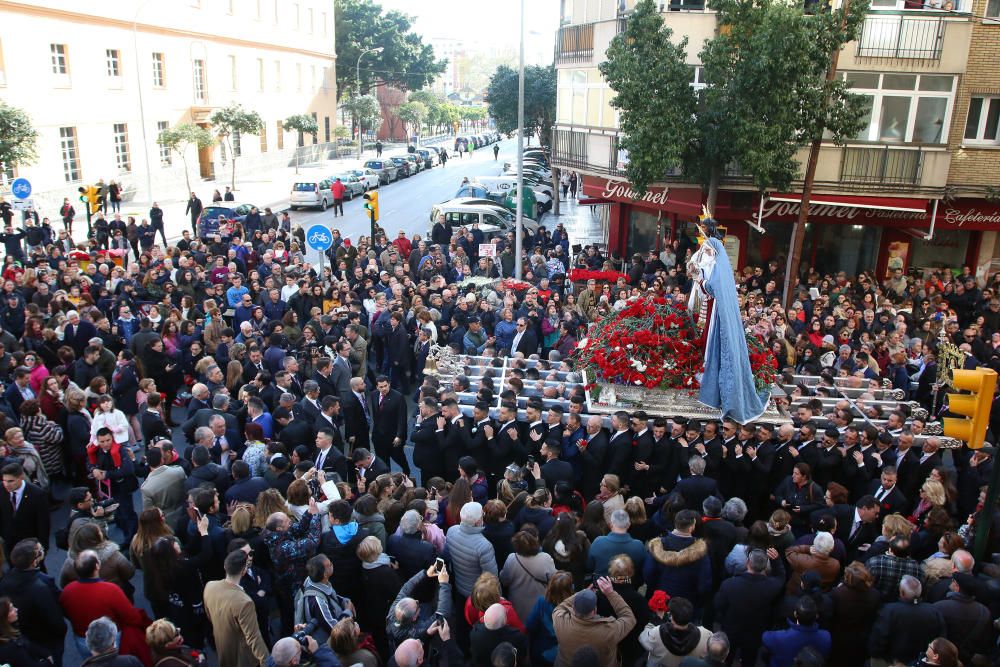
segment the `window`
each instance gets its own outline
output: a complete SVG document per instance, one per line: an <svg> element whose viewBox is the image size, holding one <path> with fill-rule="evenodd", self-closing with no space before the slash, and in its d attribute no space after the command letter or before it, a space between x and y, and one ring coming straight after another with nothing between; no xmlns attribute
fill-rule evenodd
<svg viewBox="0 0 1000 667"><path fill-rule="evenodd" d="M153 52L152 57L153 86L157 88L161 88L165 87L165 57L163 53L157 52Z"/></svg>
<svg viewBox="0 0 1000 667"><path fill-rule="evenodd" d="M329 143L331 140L331 134L330 117L325 115L324 120L324 130L325 142Z"/></svg>
<svg viewBox="0 0 1000 667"><path fill-rule="evenodd" d="M255 16L258 21L262 18L262 0L256 0L256 12Z"/></svg>
<svg viewBox="0 0 1000 667"><path fill-rule="evenodd" d="M275 79L275 90L280 92L281 88L281 62L277 60L274 61Z"/></svg>
<svg viewBox="0 0 1000 667"><path fill-rule="evenodd" d="M313 131L312 136L313 145L314 144L318 143L318 133ZM318 130L318 117L317 112L312 112L311 114L314 121L317 125Z"/></svg>
<svg viewBox="0 0 1000 667"><path fill-rule="evenodd" d="M68 58L66 45L62 44L50 44L52 70L53 74L64 75L68 75Z"/></svg>
<svg viewBox="0 0 1000 667"><path fill-rule="evenodd" d="M321 13L322 31L322 36L327 38L327 26L328 20L326 11Z"/></svg>
<svg viewBox="0 0 1000 667"><path fill-rule="evenodd" d="M5 74L5 69L2 48L0 45L0 86L6 85Z"/></svg>
<svg viewBox="0 0 1000 667"><path fill-rule="evenodd" d="M277 25L279 24L279 0L274 0L274 6L273 10L274 20L274 24Z"/></svg>
<svg viewBox="0 0 1000 667"><path fill-rule="evenodd" d="M106 49L106 58L107 76L114 78L120 78L121 74L121 70L120 51L117 49Z"/></svg>
<svg viewBox="0 0 1000 667"><path fill-rule="evenodd" d="M989 0L986 7L985 16L992 18L1000 18L1000 0Z"/></svg>
<svg viewBox="0 0 1000 667"><path fill-rule="evenodd" d="M193 75L194 93L195 101L203 104L207 102L206 93L206 82L205 61L201 59L195 59L193 62Z"/></svg>
<svg viewBox="0 0 1000 667"><path fill-rule="evenodd" d="M302 67L301 63L296 63L296 90L300 93L302 90Z"/></svg>
<svg viewBox="0 0 1000 667"><path fill-rule="evenodd" d="M293 3L293 22L295 31L300 29L300 3Z"/></svg>
<svg viewBox="0 0 1000 667"><path fill-rule="evenodd" d="M312 8L308 8L307 12L308 22L308 30L309 34L313 34L314 30L314 11Z"/></svg>
<svg viewBox="0 0 1000 667"><path fill-rule="evenodd" d="M15 166L3 164L2 169L3 176L6 178L8 183L16 179L18 176L17 168Z"/></svg>
<svg viewBox="0 0 1000 667"><path fill-rule="evenodd" d="M854 92L861 96L864 104L866 124L854 139L861 141L900 143L944 144L947 140L944 131L949 125L953 98L954 76L891 73L881 74L870 72L847 72L844 77Z"/></svg>
<svg viewBox="0 0 1000 667"><path fill-rule="evenodd" d="M60 130L60 142L64 171L64 177L67 182L75 182L81 180L80 164L77 144L76 127L62 127Z"/></svg>
<svg viewBox="0 0 1000 667"><path fill-rule="evenodd" d="M261 126L261 130L259 135L260 141L260 153L266 153L268 149L267 140L267 136L266 123Z"/></svg>
<svg viewBox="0 0 1000 667"><path fill-rule="evenodd" d="M121 123L117 123L113 125L114 139L114 143L117 166L120 172L127 172L131 171L128 141L127 124Z"/></svg>
<svg viewBox="0 0 1000 667"><path fill-rule="evenodd" d="M966 142L986 143L995 144L1000 143L1000 105L1000 97L975 96L971 98L964 136Z"/></svg>
<svg viewBox="0 0 1000 667"><path fill-rule="evenodd" d="M236 55L229 55L228 57L231 76L231 90L235 91L238 90L238 73Z"/></svg>
<svg viewBox="0 0 1000 667"><path fill-rule="evenodd" d="M172 163L170 147L160 144L159 147L159 153L160 161L162 166L168 166ZM159 121L157 124L157 137L161 136L163 132L167 131L169 128L169 121Z"/></svg>
<svg viewBox="0 0 1000 667"><path fill-rule="evenodd" d="M265 86L265 68L264 61L261 57L257 59L258 77L258 92L264 92Z"/></svg>
<svg viewBox="0 0 1000 667"><path fill-rule="evenodd" d="M315 65L312 65L311 67L310 86L311 92L315 92L317 87L316 83L317 77L317 70Z"/></svg>
<svg viewBox="0 0 1000 667"><path fill-rule="evenodd" d="M226 0L226 12L229 16L234 14L234 0Z"/></svg>
<svg viewBox="0 0 1000 667"><path fill-rule="evenodd" d="M241 139L241 133L238 131L234 131L232 135L232 139L233 155L238 158L242 156Z"/></svg>
<svg viewBox="0 0 1000 667"><path fill-rule="evenodd" d="M276 123L277 131L277 150L283 150L284 144L284 134L283 121L279 119Z"/></svg>

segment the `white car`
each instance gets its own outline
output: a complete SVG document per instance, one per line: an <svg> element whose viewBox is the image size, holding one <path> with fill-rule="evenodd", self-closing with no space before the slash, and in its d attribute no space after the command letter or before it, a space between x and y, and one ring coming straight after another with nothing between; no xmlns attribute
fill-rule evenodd
<svg viewBox="0 0 1000 667"><path fill-rule="evenodd" d="M365 186L365 190L374 189L378 188L380 184L379 174L373 169L365 167L360 167L347 172L358 178Z"/></svg>

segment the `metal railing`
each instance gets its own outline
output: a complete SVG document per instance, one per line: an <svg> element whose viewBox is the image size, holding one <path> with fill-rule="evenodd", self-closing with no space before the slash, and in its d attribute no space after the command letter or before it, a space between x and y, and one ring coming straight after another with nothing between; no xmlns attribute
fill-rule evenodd
<svg viewBox="0 0 1000 667"><path fill-rule="evenodd" d="M555 62L560 63L584 62L593 58L594 44L594 23L563 27L559 29L555 49Z"/></svg>
<svg viewBox="0 0 1000 667"><path fill-rule="evenodd" d="M843 149L841 162L840 177L841 182L850 183L912 185L920 183L924 152L920 147L906 148L884 145L869 147L847 147Z"/></svg>
<svg viewBox="0 0 1000 667"><path fill-rule="evenodd" d="M857 57L939 60L941 56L944 33L944 16L923 16L907 14L895 14L885 15L879 14L866 16L858 42Z"/></svg>
<svg viewBox="0 0 1000 667"><path fill-rule="evenodd" d="M660 7L661 11L703 11L705 8L705 0L669 0L669 2L661 3Z"/></svg>
<svg viewBox="0 0 1000 667"><path fill-rule="evenodd" d="M552 146L553 162L561 166L584 169L589 167L588 158L588 133L578 132L570 130L554 129L553 134L554 138Z"/></svg>

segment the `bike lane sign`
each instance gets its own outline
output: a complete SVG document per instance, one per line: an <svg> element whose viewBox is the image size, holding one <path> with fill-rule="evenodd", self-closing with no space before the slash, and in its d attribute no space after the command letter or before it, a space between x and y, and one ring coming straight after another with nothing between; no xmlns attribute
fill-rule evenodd
<svg viewBox="0 0 1000 667"><path fill-rule="evenodd" d="M306 241L308 246L313 249L320 252L324 252L330 248L333 244L333 239L330 230L325 226L320 224L310 226L306 232Z"/></svg>

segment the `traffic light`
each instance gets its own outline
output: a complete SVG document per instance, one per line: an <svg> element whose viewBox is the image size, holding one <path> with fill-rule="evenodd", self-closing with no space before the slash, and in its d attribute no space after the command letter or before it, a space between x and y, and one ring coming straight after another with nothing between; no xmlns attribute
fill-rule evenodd
<svg viewBox="0 0 1000 667"><path fill-rule="evenodd" d="M79 201L87 205L87 210L89 214L95 214L101 209L100 188L93 186L82 186L78 188L79 196Z"/></svg>
<svg viewBox="0 0 1000 667"><path fill-rule="evenodd" d="M970 449L978 449L983 447L989 420L997 379L997 371L981 368L973 370L953 370L953 385L956 389L970 391L970 394L949 393L948 400L950 412L966 416L964 418L944 417L944 435L964 441Z"/></svg>
<svg viewBox="0 0 1000 667"><path fill-rule="evenodd" d="M364 206L365 210L369 212L369 217L373 223L379 221L379 207L378 198L379 196L377 192L368 192L363 195L365 202Z"/></svg>

